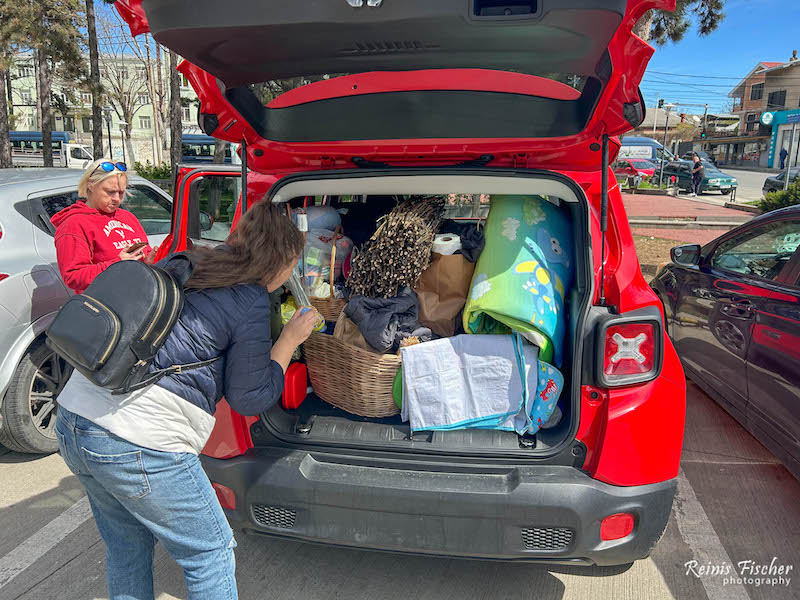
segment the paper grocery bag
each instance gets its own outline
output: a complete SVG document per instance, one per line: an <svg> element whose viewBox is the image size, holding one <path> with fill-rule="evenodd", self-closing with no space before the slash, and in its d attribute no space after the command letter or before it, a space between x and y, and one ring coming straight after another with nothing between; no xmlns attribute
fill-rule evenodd
<svg viewBox="0 0 800 600"><path fill-rule="evenodd" d="M376 353L380 353L370 346L367 342L357 325L342 312L339 316L334 329L333 337L353 346Z"/></svg>
<svg viewBox="0 0 800 600"><path fill-rule="evenodd" d="M465 304L475 265L466 260L462 254L444 255L433 253L430 265L423 273L415 290L419 301L419 322L436 334L446 337L453 337L455 330L455 320Z"/></svg>

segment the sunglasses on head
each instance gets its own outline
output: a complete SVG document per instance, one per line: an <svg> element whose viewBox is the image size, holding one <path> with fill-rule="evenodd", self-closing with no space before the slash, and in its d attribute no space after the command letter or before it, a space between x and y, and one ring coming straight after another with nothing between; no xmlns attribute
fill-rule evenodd
<svg viewBox="0 0 800 600"><path fill-rule="evenodd" d="M109 173L116 169L122 172L127 172L127 165L123 162L115 162L106 161L99 164L95 169L95 170L102 168L102 170Z"/></svg>

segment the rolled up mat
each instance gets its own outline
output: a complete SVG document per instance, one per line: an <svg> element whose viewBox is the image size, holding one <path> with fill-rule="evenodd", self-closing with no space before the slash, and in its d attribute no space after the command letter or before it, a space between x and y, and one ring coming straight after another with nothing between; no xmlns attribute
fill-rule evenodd
<svg viewBox="0 0 800 600"><path fill-rule="evenodd" d="M463 315L464 330L469 333L502 334L517 331L540 347L540 359L560 367L562 363L566 328L565 298L574 279L573 232L567 212L541 196L521 196L499 195L493 197L484 232L485 247L477 262Z"/></svg>
<svg viewBox="0 0 800 600"><path fill-rule="evenodd" d="M447 234L436 234L432 247L432 252L444 255L452 255L462 248L460 236L446 233Z"/></svg>

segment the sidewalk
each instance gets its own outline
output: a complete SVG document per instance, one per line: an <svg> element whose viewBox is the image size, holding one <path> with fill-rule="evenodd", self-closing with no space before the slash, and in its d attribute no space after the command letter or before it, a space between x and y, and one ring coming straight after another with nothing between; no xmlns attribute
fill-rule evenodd
<svg viewBox="0 0 800 600"><path fill-rule="evenodd" d="M694 217L701 221L705 217L730 217L731 221L744 221L749 220L747 213L702 200L664 195L638 195L622 193L622 198L629 220L636 217L647 218L685 218Z"/></svg>
<svg viewBox="0 0 800 600"><path fill-rule="evenodd" d="M747 222L754 215L702 200L664 195L635 195L623 193L622 198L634 235L652 237L684 243L697 243L703 245L709 242L742 223Z"/></svg>

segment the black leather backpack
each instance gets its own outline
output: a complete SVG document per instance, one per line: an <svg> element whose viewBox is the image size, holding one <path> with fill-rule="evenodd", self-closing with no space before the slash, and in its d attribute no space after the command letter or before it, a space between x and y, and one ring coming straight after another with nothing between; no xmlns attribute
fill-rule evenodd
<svg viewBox="0 0 800 600"><path fill-rule="evenodd" d="M123 261L115 263L97 276L84 293L72 297L64 304L46 332L48 346L95 384L121 394L140 389L157 381L166 375L202 367L214 362L218 358L184 365L176 365L148 374L150 364L172 330L183 308L184 296L183 286L192 274L193 266L188 256L179 254L172 257L165 268L150 265L137 261Z"/></svg>

